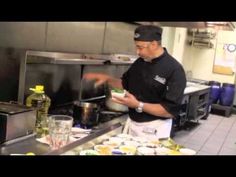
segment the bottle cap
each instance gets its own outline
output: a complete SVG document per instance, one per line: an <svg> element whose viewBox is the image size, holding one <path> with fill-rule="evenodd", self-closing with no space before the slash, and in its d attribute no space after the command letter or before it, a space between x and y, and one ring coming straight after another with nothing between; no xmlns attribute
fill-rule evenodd
<svg viewBox="0 0 236 177"><path fill-rule="evenodd" d="M44 93L44 86L42 85L36 85L36 87L34 88L30 88L30 90L35 92L36 93Z"/></svg>

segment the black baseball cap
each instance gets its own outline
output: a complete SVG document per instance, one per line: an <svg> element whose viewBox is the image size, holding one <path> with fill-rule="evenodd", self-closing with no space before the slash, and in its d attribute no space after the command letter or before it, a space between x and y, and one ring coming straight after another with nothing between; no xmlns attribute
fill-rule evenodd
<svg viewBox="0 0 236 177"><path fill-rule="evenodd" d="M134 40L137 41L160 41L161 39L162 31L163 31L161 27L156 26L152 25L142 25L140 26L135 29L134 36Z"/></svg>

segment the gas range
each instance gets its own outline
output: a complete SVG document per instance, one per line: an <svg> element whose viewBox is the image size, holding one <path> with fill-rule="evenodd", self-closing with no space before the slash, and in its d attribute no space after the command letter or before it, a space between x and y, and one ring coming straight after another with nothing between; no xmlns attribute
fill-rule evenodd
<svg viewBox="0 0 236 177"><path fill-rule="evenodd" d="M128 113L113 111L107 110L105 106L101 105L100 111L99 112L98 121L98 125L94 126L88 126L77 124L79 123L75 124L74 123L74 127L84 128L85 129L89 129L97 127L100 124L102 124L109 121ZM49 110L49 114L59 114L71 116L73 117L73 104L66 104L62 106L60 106L51 110Z"/></svg>

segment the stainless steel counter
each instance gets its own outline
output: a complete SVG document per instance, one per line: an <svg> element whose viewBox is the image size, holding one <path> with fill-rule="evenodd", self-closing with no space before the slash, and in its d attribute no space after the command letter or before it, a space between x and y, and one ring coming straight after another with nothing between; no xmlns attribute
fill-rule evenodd
<svg viewBox="0 0 236 177"><path fill-rule="evenodd" d="M24 140L14 143L7 145L1 145L0 148L0 155L4 155L25 154L28 152L32 152L37 155L58 155L63 153L71 149L75 148L75 147L84 143L103 134L119 126L123 126L125 123L128 116L129 115L123 115L105 123L99 124L94 130L91 134L72 143L67 145L60 149L55 151L51 151L48 145L36 141L35 137L28 138Z"/></svg>

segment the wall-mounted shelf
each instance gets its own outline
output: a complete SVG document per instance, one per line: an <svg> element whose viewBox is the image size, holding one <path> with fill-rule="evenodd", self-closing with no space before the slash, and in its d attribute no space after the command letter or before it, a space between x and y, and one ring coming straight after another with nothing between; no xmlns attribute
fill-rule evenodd
<svg viewBox="0 0 236 177"><path fill-rule="evenodd" d="M188 35L190 39L189 40L189 44L192 46L200 48L213 48L214 46L214 44L212 42L213 38L214 40L216 36L216 33L211 30L212 31L210 31L206 29L202 30L196 29L191 29L193 30L188 30Z"/></svg>

